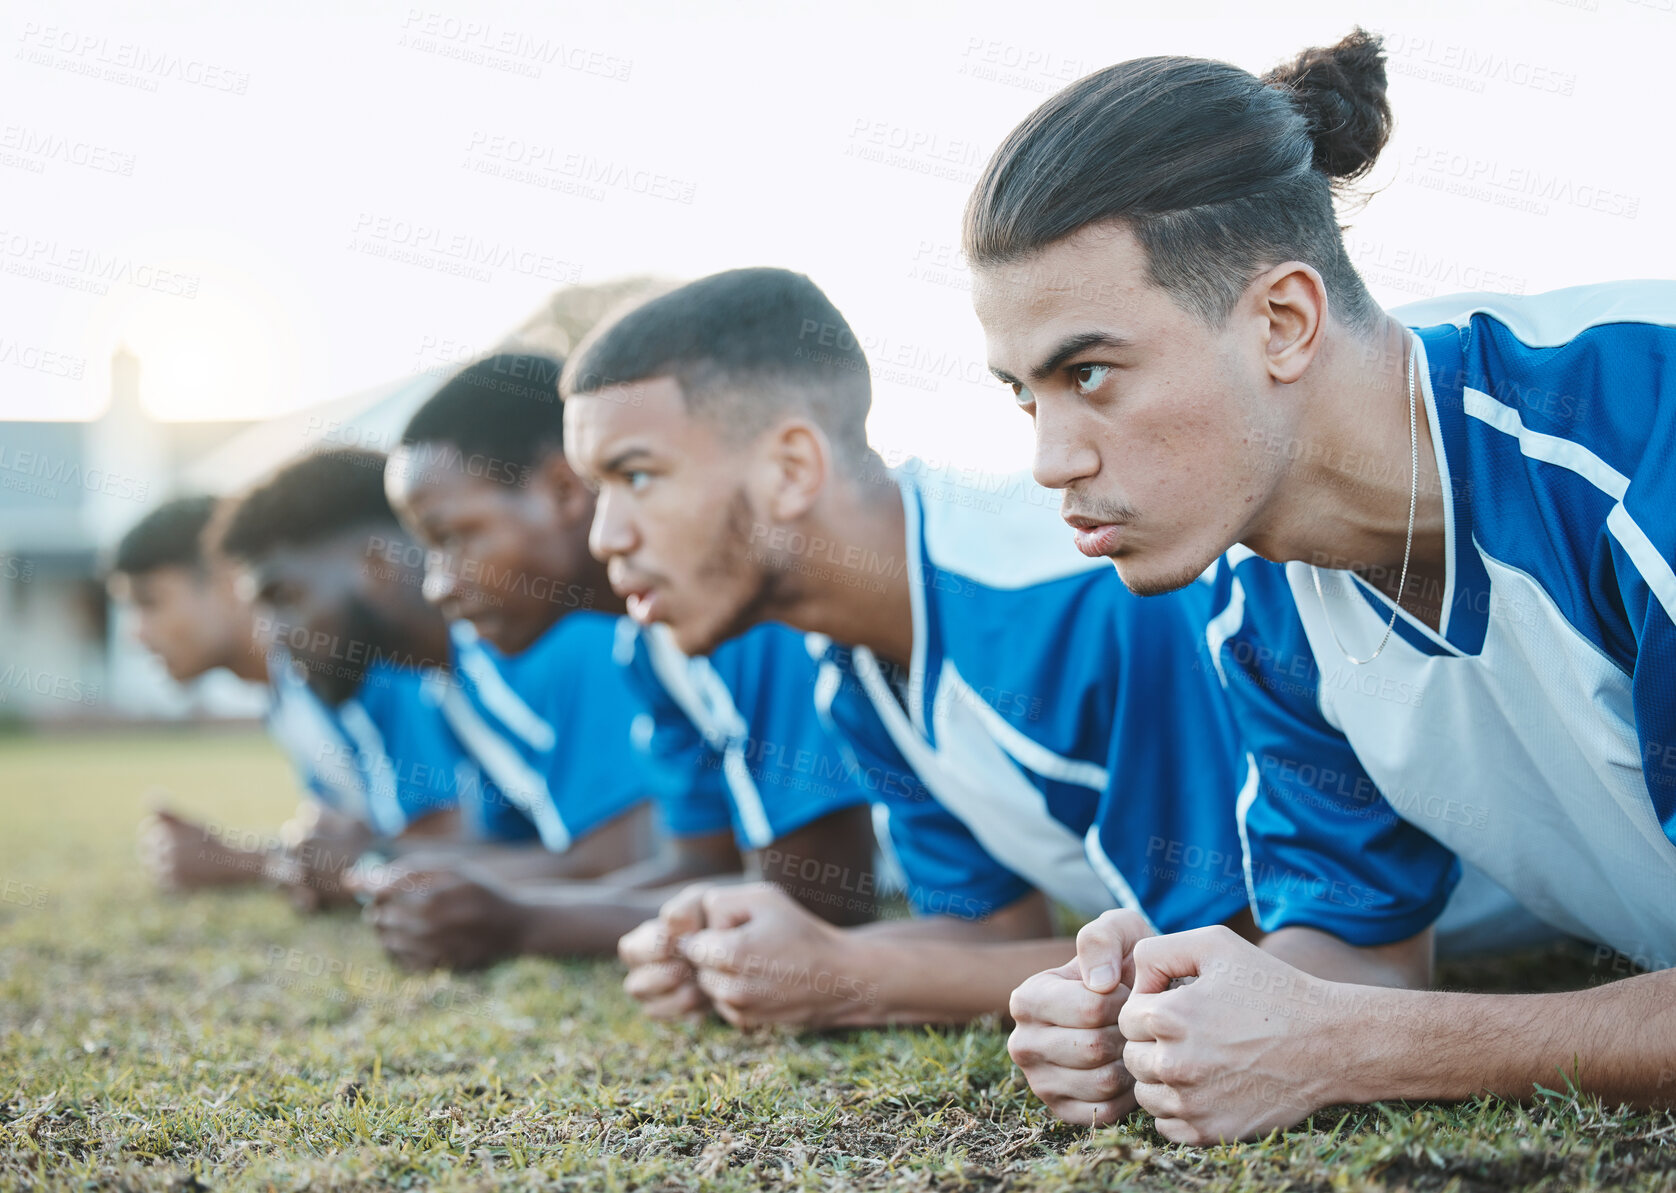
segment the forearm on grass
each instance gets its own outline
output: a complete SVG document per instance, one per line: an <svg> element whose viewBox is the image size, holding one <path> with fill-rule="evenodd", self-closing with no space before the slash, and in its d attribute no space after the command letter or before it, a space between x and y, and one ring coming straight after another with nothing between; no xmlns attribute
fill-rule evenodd
<svg viewBox="0 0 1676 1193"><path fill-rule="evenodd" d="M1005 1015L1013 989L1036 973L1065 963L1075 955L1074 942L1052 938L1016 941L975 939L959 930L942 939L923 933L911 936L849 930L855 938L844 959L852 987L867 992L835 1020L834 1025L850 1027L929 1023L963 1023L988 1014Z"/></svg>
<svg viewBox="0 0 1676 1193"><path fill-rule="evenodd" d="M1034 891L978 920L944 915L916 915L906 919L880 920L853 928L857 935L899 941L926 939L950 941L965 940L973 942L1032 941L1052 937L1054 933L1051 913L1045 895ZM1075 943L1061 942L1071 956L1075 953ZM1063 958L1052 965L1064 964Z"/></svg>
<svg viewBox="0 0 1676 1193"><path fill-rule="evenodd" d="M1045 896L1034 891L979 921L941 915L916 916L905 920L878 921L847 930L848 952L861 987L871 996L843 1014L842 1026L866 1026L899 1023L958 1023L991 1013L1005 1014L1013 989L1033 974L1065 963L1076 954L1073 941L1053 937L1051 916Z"/></svg>
<svg viewBox="0 0 1676 1193"><path fill-rule="evenodd" d="M258 883L264 881L267 864L272 851L267 849L248 849L232 846L212 839L205 842L201 859L207 870L199 876L198 885L231 886Z"/></svg>
<svg viewBox="0 0 1676 1193"><path fill-rule="evenodd" d="M1330 1091L1334 1101L1361 1102L1394 1098L1453 1100L1486 1092L1517 1100L1531 1100L1539 1086L1564 1092L1568 1082L1614 1106L1625 1102L1644 1107L1676 1107L1676 970L1664 970L1580 991L1548 994L1496 995L1390 990L1345 986L1331 987L1334 1054L1341 1058L1339 1085Z"/></svg>
<svg viewBox="0 0 1676 1193"><path fill-rule="evenodd" d="M601 882L621 888L638 889L678 886L722 876L738 877L742 870L741 857L729 831L692 837L673 838L656 856L613 871L602 877Z"/></svg>
<svg viewBox="0 0 1676 1193"><path fill-rule="evenodd" d="M523 953L550 957L616 956L618 939L646 921L655 918L663 904L681 888L677 886L638 889L601 884L561 883L509 887L502 891L521 919L520 932Z"/></svg>

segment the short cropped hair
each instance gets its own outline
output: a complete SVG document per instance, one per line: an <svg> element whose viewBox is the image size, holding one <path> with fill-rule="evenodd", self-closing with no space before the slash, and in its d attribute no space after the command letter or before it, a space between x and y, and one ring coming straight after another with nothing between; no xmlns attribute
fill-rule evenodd
<svg viewBox="0 0 1676 1193"><path fill-rule="evenodd" d="M205 557L201 540L216 508L217 499L207 494L174 498L146 514L123 535L115 550L110 571L137 577L170 566L191 569L203 568Z"/></svg>
<svg viewBox="0 0 1676 1193"><path fill-rule="evenodd" d="M862 346L841 313L807 276L778 268L746 268L710 275L642 303L591 335L571 358L562 383L565 396L585 395L644 380L668 376L677 382L688 410L735 434L752 435L783 415L801 412L822 428L841 455L858 461L867 455L865 424L871 396L868 366Z"/></svg>
<svg viewBox="0 0 1676 1193"><path fill-rule="evenodd" d="M397 526L396 517L385 494L383 472L387 457L383 453L362 449L346 448L307 454L286 465L235 502L217 518L218 528L210 534L218 550L229 558L247 563L259 562L281 547L307 546L323 542L358 526Z"/></svg>
<svg viewBox="0 0 1676 1193"><path fill-rule="evenodd" d="M551 356L529 353L500 353L470 364L451 377L411 418L402 435L403 444L443 446L475 473L511 486L518 485L541 460L563 448L563 410L558 388L563 362Z"/></svg>

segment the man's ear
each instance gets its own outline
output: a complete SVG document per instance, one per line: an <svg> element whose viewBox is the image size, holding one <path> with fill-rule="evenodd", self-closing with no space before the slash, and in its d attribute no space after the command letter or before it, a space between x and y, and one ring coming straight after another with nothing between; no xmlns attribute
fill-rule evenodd
<svg viewBox="0 0 1676 1193"><path fill-rule="evenodd" d="M530 484L542 486L563 520L569 524L580 519L591 521L594 507L594 495L581 481L569 464L562 450L551 450L540 458L532 470Z"/></svg>
<svg viewBox="0 0 1676 1193"><path fill-rule="evenodd" d="M1280 264L1266 271L1254 280L1250 295L1257 303L1265 338L1264 351L1269 375L1276 382L1289 385L1301 378L1324 344L1329 307L1325 284L1318 271L1305 263L1293 261Z"/></svg>
<svg viewBox="0 0 1676 1193"><path fill-rule="evenodd" d="M764 506L770 518L779 523L793 522L807 515L817 502L828 478L831 460L831 445L821 429L806 419L796 418L781 423L765 433L762 441L767 485Z"/></svg>

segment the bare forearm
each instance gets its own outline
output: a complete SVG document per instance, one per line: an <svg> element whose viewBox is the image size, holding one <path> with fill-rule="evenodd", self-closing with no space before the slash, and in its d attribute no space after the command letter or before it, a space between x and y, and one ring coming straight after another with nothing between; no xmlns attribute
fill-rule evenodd
<svg viewBox="0 0 1676 1193"><path fill-rule="evenodd" d="M657 914L660 907L674 891L670 888L639 889L570 884L547 887L521 887L510 893L521 921L522 953L554 957L615 956L620 938Z"/></svg>
<svg viewBox="0 0 1676 1193"><path fill-rule="evenodd" d="M926 933L923 921L916 932L891 933L878 930L882 925L854 931L853 970L854 987L864 992L834 1023L838 1026L872 1026L915 1023L963 1023L987 1014L1005 1014L1013 989L1040 970L1064 964L1076 951L1068 940L1050 938L1021 941L978 941L958 932L960 921L951 921L958 934L953 939Z"/></svg>
<svg viewBox="0 0 1676 1193"><path fill-rule="evenodd" d="M201 852L202 869L196 885L213 886L225 886L257 883L263 881L270 853L267 849L245 849L214 843L212 848L208 846Z"/></svg>
<svg viewBox="0 0 1676 1193"><path fill-rule="evenodd" d="M421 842L395 851L404 866L419 869L434 865L458 868L468 867L503 883L517 883L585 877L575 873L577 867L567 854L555 853L535 844L516 845L471 841L447 842Z"/></svg>
<svg viewBox="0 0 1676 1193"><path fill-rule="evenodd" d="M679 853L671 853L631 865L604 875L599 882L626 889L678 887L694 882L724 878L738 881L742 877L737 863L731 867L719 866L705 859L686 856Z"/></svg>
<svg viewBox="0 0 1676 1193"><path fill-rule="evenodd" d="M1054 936L1052 917L1045 897L1038 892L1032 892L980 919L967 919L946 915L915 915L906 919L879 920L853 929L859 936L895 941L937 940L982 943L1041 940ZM1074 954L1074 945L1063 946Z"/></svg>
<svg viewBox="0 0 1676 1193"><path fill-rule="evenodd" d="M1612 1104L1627 1102L1643 1106L1676 1106L1676 971L1662 971L1587 990L1553 994L1494 995L1336 988L1334 993L1363 1003L1360 1022L1353 1010L1337 1019L1338 1053L1352 1062L1343 1067L1343 1101L1368 1101L1385 1098L1456 1099L1487 1092L1518 1100L1530 1099L1537 1086L1564 1090L1568 1081Z"/></svg>

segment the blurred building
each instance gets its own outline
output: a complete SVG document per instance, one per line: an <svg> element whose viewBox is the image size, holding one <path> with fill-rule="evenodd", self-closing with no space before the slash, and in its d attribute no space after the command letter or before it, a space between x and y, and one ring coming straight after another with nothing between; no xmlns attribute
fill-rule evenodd
<svg viewBox="0 0 1676 1193"><path fill-rule="evenodd" d="M92 421L0 421L0 723L246 717L258 715L266 703L262 693L222 672L182 689L133 640L126 616L107 599L102 571L122 534L155 505L179 495L237 493L301 453L347 446L391 451L412 413L468 358L446 360L370 389L260 421L170 422L153 419L140 404L141 360L121 348L111 358L111 403L102 417ZM569 355L600 318L672 284L657 278L631 277L559 290L494 349Z"/></svg>
<svg viewBox="0 0 1676 1193"><path fill-rule="evenodd" d="M111 358L111 403L101 418L90 421L0 421L0 722L257 716L265 704L261 693L225 674L214 675L183 689L133 641L126 616L107 599L102 572L120 536L156 504L182 494L236 492L301 452L350 442L387 450L414 409L440 384L440 375L423 373L274 419L207 422L156 421L139 404L140 360L121 348Z"/></svg>

